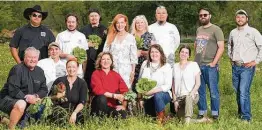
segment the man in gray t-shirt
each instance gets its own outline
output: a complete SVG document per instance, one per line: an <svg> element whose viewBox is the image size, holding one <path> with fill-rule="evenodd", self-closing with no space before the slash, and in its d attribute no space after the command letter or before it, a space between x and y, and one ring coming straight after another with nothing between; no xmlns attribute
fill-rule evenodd
<svg viewBox="0 0 262 130"><path fill-rule="evenodd" d="M198 104L199 112L198 117L199 119L203 119L204 115L207 115L207 111L206 90L206 85L208 86L210 91L211 105L211 114L214 120L218 119L219 113L220 99L219 95L218 82L218 62L223 53L224 49L224 36L222 31L219 27L215 25L210 22L211 16L211 14L209 10L205 8L203 8L199 10L199 20L202 26L199 27L196 32L195 51L195 61L199 64L201 71L201 84L199 90L198 89L199 95L199 100Z"/></svg>

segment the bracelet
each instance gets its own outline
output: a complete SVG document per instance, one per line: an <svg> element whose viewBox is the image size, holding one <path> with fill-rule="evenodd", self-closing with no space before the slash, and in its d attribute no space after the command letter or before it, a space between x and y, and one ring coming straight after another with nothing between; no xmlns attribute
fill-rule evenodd
<svg viewBox="0 0 262 130"><path fill-rule="evenodd" d="M112 93L112 98L115 99L114 93Z"/></svg>
<svg viewBox="0 0 262 130"><path fill-rule="evenodd" d="M38 98L39 98L39 95L38 94L34 94L35 97Z"/></svg>

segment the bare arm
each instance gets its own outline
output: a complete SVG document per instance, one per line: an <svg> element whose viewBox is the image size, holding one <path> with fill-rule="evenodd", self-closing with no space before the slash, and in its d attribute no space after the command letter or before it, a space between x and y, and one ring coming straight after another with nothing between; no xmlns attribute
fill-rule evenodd
<svg viewBox="0 0 262 130"><path fill-rule="evenodd" d="M224 41L219 41L217 42L218 46L218 49L216 55L214 59L209 65L212 67L214 67L216 65L223 54L224 50Z"/></svg>
<svg viewBox="0 0 262 130"><path fill-rule="evenodd" d="M17 48L11 47L10 46L10 51L12 56L16 62L17 64L21 63L21 61L18 55L18 53Z"/></svg>
<svg viewBox="0 0 262 130"><path fill-rule="evenodd" d="M199 89L201 80L200 79L200 71L195 77L195 83L194 87L191 92L191 93L195 94L198 90Z"/></svg>

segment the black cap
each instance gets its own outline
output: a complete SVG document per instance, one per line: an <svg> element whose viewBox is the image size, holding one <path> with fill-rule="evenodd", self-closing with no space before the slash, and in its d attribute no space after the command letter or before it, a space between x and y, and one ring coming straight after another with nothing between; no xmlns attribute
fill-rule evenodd
<svg viewBox="0 0 262 130"><path fill-rule="evenodd" d="M90 8L88 11L88 15L90 15L90 13L95 12L99 14L100 16L100 13L98 9L94 8Z"/></svg>

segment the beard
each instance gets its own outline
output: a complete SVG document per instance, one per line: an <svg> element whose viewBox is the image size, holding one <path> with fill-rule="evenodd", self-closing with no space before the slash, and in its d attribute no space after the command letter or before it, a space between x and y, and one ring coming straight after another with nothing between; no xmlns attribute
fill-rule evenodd
<svg viewBox="0 0 262 130"><path fill-rule="evenodd" d="M158 21L159 26L160 25L162 25L166 22L164 21Z"/></svg>
<svg viewBox="0 0 262 130"><path fill-rule="evenodd" d="M200 21L201 25L205 26L206 25L209 23L210 23L210 19L206 18L207 19L200 19Z"/></svg>
<svg viewBox="0 0 262 130"><path fill-rule="evenodd" d="M247 23L247 21L246 21L242 23L240 23L236 22L237 26L242 27L246 25Z"/></svg>
<svg viewBox="0 0 262 130"><path fill-rule="evenodd" d="M66 28L70 31L75 31L76 29L77 28L72 29Z"/></svg>

